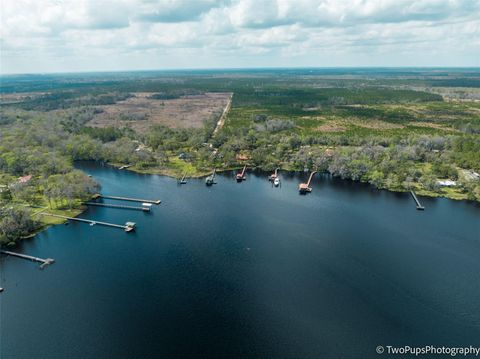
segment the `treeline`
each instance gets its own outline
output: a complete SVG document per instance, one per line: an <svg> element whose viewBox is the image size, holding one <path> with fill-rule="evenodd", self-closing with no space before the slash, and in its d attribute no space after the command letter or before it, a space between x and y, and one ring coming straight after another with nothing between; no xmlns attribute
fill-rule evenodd
<svg viewBox="0 0 480 359"><path fill-rule="evenodd" d="M464 136L456 139L454 143L453 149L452 158L459 166L466 168L471 168L476 170L480 172L480 143L479 136Z"/></svg>
<svg viewBox="0 0 480 359"><path fill-rule="evenodd" d="M480 171L480 141L478 136L457 134L441 135L417 135L413 133L406 136L385 136L380 134L322 133L301 134L286 130L278 132L258 130L259 124L269 122L269 117L265 115L256 115L252 124L248 127L233 127L218 135L212 143L220 150L215 160L217 168L223 166L231 167L240 166L242 162L238 160L238 153L248 153L249 163L253 166L268 170L278 167L295 170L318 169L346 179L359 180L371 183L377 187L395 190L402 190L418 186L427 190L440 193L438 179L446 179L457 180L461 179L457 168L462 168ZM480 181L459 181L459 187L472 199L480 200Z"/></svg>
<svg viewBox="0 0 480 359"><path fill-rule="evenodd" d="M186 96L199 95L204 93L205 92L198 89L188 89L182 88L180 89L170 89L167 91L158 92L154 93L147 98L151 99L160 100L164 100L177 99Z"/></svg>
<svg viewBox="0 0 480 359"><path fill-rule="evenodd" d="M241 153L248 153L250 164L263 169L272 169L279 166L298 170L318 168L326 170L343 178L368 181L379 187L395 189L406 188L406 183L419 184L429 189L438 189L435 179L440 178L458 179L458 167L480 171L480 144L477 136L473 135L394 136L315 133L304 135L289 131L294 123L288 120L280 120L259 115L250 127L238 128L233 132L223 131L211 139L217 116L212 117L203 129L174 129L154 125L146 135L139 135L128 129L83 127L79 130L72 130L65 120L45 121L34 119L18 122L1 135L0 156L0 170L17 176L28 174L45 177L68 173L72 170L72 162L76 160L92 160L136 165L140 169L168 167L171 154L182 154L198 168L223 167L227 168L242 165L237 156ZM213 154L206 141L210 142L218 150ZM325 151L327 147L335 151Z"/></svg>
<svg viewBox="0 0 480 359"><path fill-rule="evenodd" d="M115 92L85 94L72 91L53 91L55 92L37 96L29 97L15 106L25 110L48 111L83 106L104 105L108 105L125 100L131 96L131 93Z"/></svg>
<svg viewBox="0 0 480 359"><path fill-rule="evenodd" d="M311 89L307 88L293 89L280 89L277 87L270 87L266 86L256 90L244 89L236 92L234 98L234 105L239 106L252 106L256 105L271 106L279 105L286 106L292 106L299 103L303 106L338 105L371 104L405 103L408 102L420 102L443 101L442 96L426 92L407 90L399 90L384 88L329 88Z"/></svg>
<svg viewBox="0 0 480 359"><path fill-rule="evenodd" d="M40 227L40 222L32 218L30 210L23 208L4 207L0 207L0 245L12 245L22 238L29 235Z"/></svg>
<svg viewBox="0 0 480 359"><path fill-rule="evenodd" d="M28 174L45 177L57 174L63 174L71 171L73 161L80 160L91 160L115 163L134 164L143 169L161 165L167 162L168 157L167 153L178 152L188 152L191 159L206 158L205 143L210 139L221 112L213 114L201 129L172 129L162 126L153 126L146 135L137 134L129 128L92 128L85 125L93 113L91 109L85 109L62 113L44 118L44 113L18 112L15 122L7 126L3 126L0 135L0 171L17 176Z"/></svg>
<svg viewBox="0 0 480 359"><path fill-rule="evenodd" d="M29 207L42 207L48 204L50 209L58 209L78 207L82 201L90 199L93 194L98 192L99 186L95 181L80 171L71 171L64 174L56 174L45 177L36 177L25 183L16 182L8 185L2 185L0 192L0 245L13 245L25 237L29 235L41 227L41 223L37 217L35 217Z"/></svg>

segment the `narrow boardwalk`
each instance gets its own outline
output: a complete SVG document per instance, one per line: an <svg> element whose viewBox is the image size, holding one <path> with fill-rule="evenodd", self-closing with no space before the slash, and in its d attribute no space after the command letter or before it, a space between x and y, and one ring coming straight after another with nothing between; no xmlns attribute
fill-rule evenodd
<svg viewBox="0 0 480 359"><path fill-rule="evenodd" d="M107 207L111 208L126 209L135 210L146 211L146 212L150 211L150 207L140 207L124 205L107 204L103 203L89 202L85 202L86 205L93 206Z"/></svg>
<svg viewBox="0 0 480 359"><path fill-rule="evenodd" d="M422 206L413 190L410 191L410 192L412 196L415 201L417 206L417 210L423 210L426 208Z"/></svg>
<svg viewBox="0 0 480 359"><path fill-rule="evenodd" d="M77 221L81 222L88 223L91 225L100 225L123 229L127 232L133 231L134 229L134 224L129 222L126 223L128 224L122 225L97 221L79 218L63 216L63 215L50 214L46 213L41 213L41 215L55 217L73 221Z"/></svg>
<svg viewBox="0 0 480 359"><path fill-rule="evenodd" d="M125 197L115 196L108 196L100 194L96 197L99 198L103 198L117 200L129 201L136 202L146 203L157 204L157 205L161 203L161 200L154 200L142 199Z"/></svg>
<svg viewBox="0 0 480 359"><path fill-rule="evenodd" d="M54 263L54 259L50 258L44 259L27 255L19 253L3 250L1 250L0 253L7 255L16 257L36 262L41 263L40 268L44 269L43 268L48 265Z"/></svg>

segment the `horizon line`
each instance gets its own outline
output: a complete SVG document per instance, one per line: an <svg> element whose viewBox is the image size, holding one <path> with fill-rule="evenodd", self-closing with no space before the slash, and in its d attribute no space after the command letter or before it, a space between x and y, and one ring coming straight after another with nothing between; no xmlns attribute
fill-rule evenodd
<svg viewBox="0 0 480 359"><path fill-rule="evenodd" d="M58 75L81 74L100 74L129 73L165 72L173 72L182 71L191 72L214 71L237 71L260 70L324 70L345 69L345 70L362 69L437 69L435 70L449 69L468 70L466 69L480 70L480 66L437 66L433 65L431 66L301 66L297 67L293 66L254 67L226 67L196 68L192 67L160 69L136 69L114 70L90 70L68 71L36 72L0 73L0 77L16 76L43 75Z"/></svg>

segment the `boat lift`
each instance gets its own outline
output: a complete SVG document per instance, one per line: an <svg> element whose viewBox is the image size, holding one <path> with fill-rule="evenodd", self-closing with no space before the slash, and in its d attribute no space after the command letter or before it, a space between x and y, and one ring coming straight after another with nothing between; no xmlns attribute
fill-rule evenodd
<svg viewBox="0 0 480 359"><path fill-rule="evenodd" d="M208 186L210 186L217 183L215 181L216 169L214 169L211 175L209 175L205 180L205 184Z"/></svg>
<svg viewBox="0 0 480 359"><path fill-rule="evenodd" d="M186 173L184 173L184 174L181 179L180 178L179 184L187 184L186 177Z"/></svg>
<svg viewBox="0 0 480 359"><path fill-rule="evenodd" d="M241 181L246 180L246 178L245 174L247 166L245 165L243 168L243 170L238 172L236 175L236 181L239 182L243 182Z"/></svg>

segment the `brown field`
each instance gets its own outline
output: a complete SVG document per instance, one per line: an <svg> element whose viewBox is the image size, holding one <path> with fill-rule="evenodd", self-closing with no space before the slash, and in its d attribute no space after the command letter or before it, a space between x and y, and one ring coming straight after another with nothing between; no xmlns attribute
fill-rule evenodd
<svg viewBox="0 0 480 359"><path fill-rule="evenodd" d="M346 127L344 124L340 124L337 122L333 121L329 121L329 122L323 124L317 127L316 130L320 132L344 132L346 131Z"/></svg>
<svg viewBox="0 0 480 359"><path fill-rule="evenodd" d="M231 93L206 93L199 95L184 96L177 99L160 100L147 98L153 93L133 93L131 97L126 100L118 102L112 105L96 106L104 111L96 115L87 125L94 127L106 127L110 126L119 127L123 127L128 126L141 133L145 133L152 125L160 124L173 128L198 128L202 127L205 121L213 117L218 119L229 102L231 97Z"/></svg>
<svg viewBox="0 0 480 359"><path fill-rule="evenodd" d="M350 117L352 118L337 119L322 119L326 122L314 129L320 132L345 132L349 126L356 126L370 129L379 130L401 129L405 126L398 124L394 124L387 122L379 120L371 119L367 120Z"/></svg>
<svg viewBox="0 0 480 359"><path fill-rule="evenodd" d="M380 130L400 129L404 128L404 126L399 124L395 124L384 121L373 119L363 120L365 119L359 120L361 119L351 119L350 122L351 123L357 126L369 129Z"/></svg>
<svg viewBox="0 0 480 359"><path fill-rule="evenodd" d="M27 92L23 93L4 93L0 94L0 104L13 104L17 103L22 102L31 98L35 98L49 93L47 92Z"/></svg>
<svg viewBox="0 0 480 359"><path fill-rule="evenodd" d="M418 127L431 128L448 131L459 132L459 131L451 127L447 127L440 124L428 122L410 122L409 125L412 126Z"/></svg>

